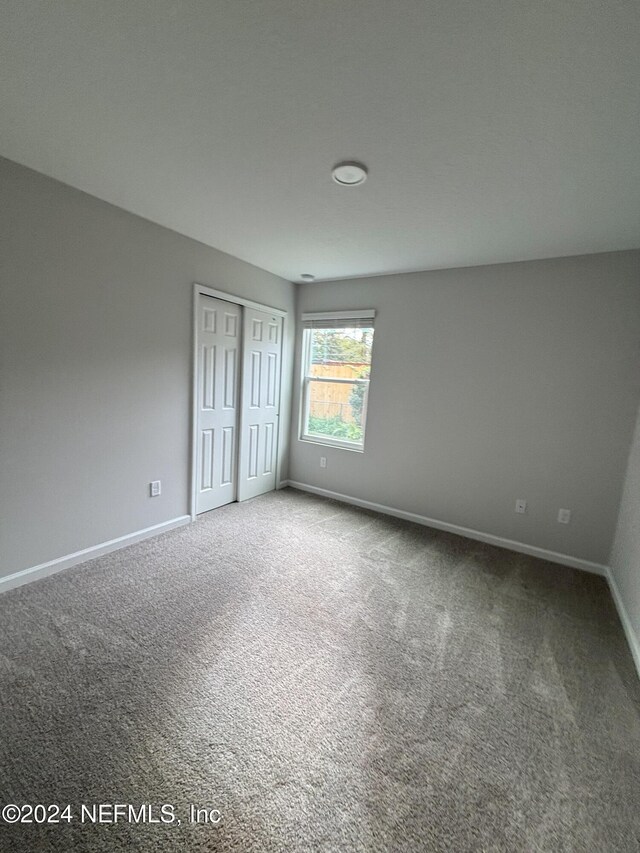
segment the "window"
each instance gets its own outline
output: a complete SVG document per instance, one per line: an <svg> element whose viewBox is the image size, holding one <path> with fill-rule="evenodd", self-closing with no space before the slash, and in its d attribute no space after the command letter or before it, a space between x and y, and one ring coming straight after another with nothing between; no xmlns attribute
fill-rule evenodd
<svg viewBox="0 0 640 853"><path fill-rule="evenodd" d="M302 314L303 334L302 363L303 373L301 403L301 439L363 451L366 423L374 326L374 311L338 312L334 314Z"/></svg>

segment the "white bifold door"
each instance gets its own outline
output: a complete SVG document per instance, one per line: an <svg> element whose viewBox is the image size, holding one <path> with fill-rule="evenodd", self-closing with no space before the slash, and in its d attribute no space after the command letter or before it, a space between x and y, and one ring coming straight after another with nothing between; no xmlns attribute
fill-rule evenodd
<svg viewBox="0 0 640 853"><path fill-rule="evenodd" d="M197 335L198 351L197 388L197 470L196 511L202 513L235 500L237 496L237 453L240 345L241 337L241 309L238 305L199 294Z"/></svg>
<svg viewBox="0 0 640 853"><path fill-rule="evenodd" d="M274 489L276 484L276 474L280 389L280 368L282 345L282 318L246 306L244 310L243 335L243 357L241 403L241 433L239 459L239 500L244 500Z"/></svg>
<svg viewBox="0 0 640 853"><path fill-rule="evenodd" d="M244 500L275 488L283 321L281 317L208 296L198 294L196 335L197 357L196 396L197 401L196 448L196 513L202 513L236 500Z"/></svg>

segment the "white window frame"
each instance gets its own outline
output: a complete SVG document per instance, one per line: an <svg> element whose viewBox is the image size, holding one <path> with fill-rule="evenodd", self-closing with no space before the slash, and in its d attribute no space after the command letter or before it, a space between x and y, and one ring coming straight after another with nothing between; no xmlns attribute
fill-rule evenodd
<svg viewBox="0 0 640 853"><path fill-rule="evenodd" d="M311 377L308 372L311 362L311 346L313 327L304 324L315 320L336 321L336 329L350 320L370 320L371 327L375 329L374 323L375 311L371 310L349 312L331 312L308 314L303 314L301 320L303 325L301 354L301 373L299 427L299 439L306 442L360 452L364 452L370 383L370 379L358 379L323 377ZM306 433L305 429L308 421L310 387L312 381L336 384L361 385L365 386L362 410L362 441L358 442Z"/></svg>

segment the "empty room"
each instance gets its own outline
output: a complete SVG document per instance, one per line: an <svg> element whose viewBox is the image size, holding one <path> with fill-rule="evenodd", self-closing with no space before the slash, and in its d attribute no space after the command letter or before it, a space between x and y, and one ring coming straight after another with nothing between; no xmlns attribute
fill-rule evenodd
<svg viewBox="0 0 640 853"><path fill-rule="evenodd" d="M0 4L0 852L235 851L242 853L640 853L640 5L634 0L366 0L3 0Z"/></svg>

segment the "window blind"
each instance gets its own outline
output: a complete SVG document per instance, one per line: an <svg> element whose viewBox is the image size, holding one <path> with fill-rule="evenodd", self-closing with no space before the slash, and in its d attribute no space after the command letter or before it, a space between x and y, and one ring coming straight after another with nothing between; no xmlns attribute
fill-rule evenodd
<svg viewBox="0 0 640 853"><path fill-rule="evenodd" d="M300 316L303 328L310 329L358 328L370 328L374 327L375 310L368 310L342 311L338 312L304 313Z"/></svg>

